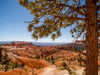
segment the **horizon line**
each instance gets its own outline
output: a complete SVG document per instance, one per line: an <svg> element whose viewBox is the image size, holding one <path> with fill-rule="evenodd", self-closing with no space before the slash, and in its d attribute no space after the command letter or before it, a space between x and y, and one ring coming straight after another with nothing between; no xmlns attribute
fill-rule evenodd
<svg viewBox="0 0 100 75"><path fill-rule="evenodd" d="M26 40L24 40L25 42L40 42L40 43L48 42L48 43L71 43L72 42L54 41L54 42L52 41L49 42L49 41L26 41ZM6 40L6 41L3 40L0 40L0 42L11 42ZM12 43L14 41L16 42L15 40L12 40ZM23 40L19 40L19 41L23 41ZM18 41L18 40L17 40Z"/></svg>

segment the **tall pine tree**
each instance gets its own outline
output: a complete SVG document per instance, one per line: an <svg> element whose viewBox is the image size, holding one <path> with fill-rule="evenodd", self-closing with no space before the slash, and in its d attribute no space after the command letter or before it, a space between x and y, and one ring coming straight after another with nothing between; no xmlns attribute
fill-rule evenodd
<svg viewBox="0 0 100 75"><path fill-rule="evenodd" d="M26 23L30 23L28 27L29 32L32 32L32 37L36 39L46 37L50 35L52 39L59 38L57 37L61 36L61 28L65 28L70 26L73 28L70 30L72 34L72 37L77 38L86 33L86 75L98 75L98 63L97 65L98 58L97 60L98 54L98 50L97 46L98 42L98 30L100 19L100 15L99 11L100 5L100 0L35 0L31 1L27 0L19 0L19 3L23 6L29 10L30 10L30 13L34 16L32 21Z"/></svg>

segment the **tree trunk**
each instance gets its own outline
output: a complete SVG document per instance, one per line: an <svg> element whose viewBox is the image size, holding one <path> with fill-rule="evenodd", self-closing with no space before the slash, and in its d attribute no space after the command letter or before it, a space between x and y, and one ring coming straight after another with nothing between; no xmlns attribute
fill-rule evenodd
<svg viewBox="0 0 100 75"><path fill-rule="evenodd" d="M86 26L87 30L86 37L86 75L98 75L98 36L97 21L97 15L96 6L96 2L93 2L96 0L86 0L86 6L87 14L86 12L87 16L86 18L88 19L86 21L87 25Z"/></svg>

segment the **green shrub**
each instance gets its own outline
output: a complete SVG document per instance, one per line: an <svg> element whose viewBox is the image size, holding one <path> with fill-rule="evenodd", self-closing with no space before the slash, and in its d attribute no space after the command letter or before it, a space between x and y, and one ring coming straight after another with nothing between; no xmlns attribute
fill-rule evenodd
<svg viewBox="0 0 100 75"><path fill-rule="evenodd" d="M67 65L64 61L63 63L63 67L66 68L67 66Z"/></svg>
<svg viewBox="0 0 100 75"><path fill-rule="evenodd" d="M23 63L22 62L21 67L24 67L25 63Z"/></svg>

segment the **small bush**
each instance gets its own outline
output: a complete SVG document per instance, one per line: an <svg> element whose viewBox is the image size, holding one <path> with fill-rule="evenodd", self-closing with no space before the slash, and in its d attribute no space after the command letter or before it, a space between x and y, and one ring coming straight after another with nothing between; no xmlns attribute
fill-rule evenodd
<svg viewBox="0 0 100 75"><path fill-rule="evenodd" d="M25 64L23 63L22 62L21 67L24 67Z"/></svg>

